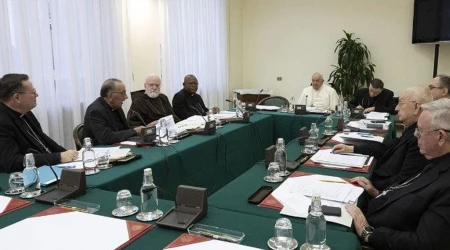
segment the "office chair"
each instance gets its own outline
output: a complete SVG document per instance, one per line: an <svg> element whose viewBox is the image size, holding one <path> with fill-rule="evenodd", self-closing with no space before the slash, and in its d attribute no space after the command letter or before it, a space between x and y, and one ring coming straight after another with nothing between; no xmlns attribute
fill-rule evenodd
<svg viewBox="0 0 450 250"><path fill-rule="evenodd" d="M82 123L81 123L74 128L73 132L73 136L77 151L78 150L80 150L82 148L83 142L82 143L83 138L82 137L84 124Z"/></svg>
<svg viewBox="0 0 450 250"><path fill-rule="evenodd" d="M281 96L272 96L264 98L260 101L259 101L258 105L265 105L276 106L280 107L283 105L289 105L289 101L285 98Z"/></svg>

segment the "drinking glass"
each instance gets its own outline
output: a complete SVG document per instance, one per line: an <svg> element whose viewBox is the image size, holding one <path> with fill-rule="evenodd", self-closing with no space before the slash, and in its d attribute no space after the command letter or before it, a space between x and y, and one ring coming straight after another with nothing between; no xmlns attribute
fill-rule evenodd
<svg viewBox="0 0 450 250"><path fill-rule="evenodd" d="M298 242L294 239L293 232L292 224L289 219L285 218L281 218L276 221L275 225L274 229L275 227L274 237L270 239L268 243L271 248L274 249L284 249L282 250L296 249L298 245Z"/></svg>
<svg viewBox="0 0 450 250"><path fill-rule="evenodd" d="M173 130L169 131L169 142L170 144L174 144L180 142L179 137L178 139L178 134L176 130Z"/></svg>
<svg viewBox="0 0 450 250"><path fill-rule="evenodd" d="M286 113L287 111L287 105L281 105L281 112Z"/></svg>
<svg viewBox="0 0 450 250"><path fill-rule="evenodd" d="M284 179L280 176L280 171L279 164L276 162L271 162L268 167L267 170L267 174L264 178L265 181L270 182L280 182Z"/></svg>
<svg viewBox="0 0 450 250"><path fill-rule="evenodd" d="M22 172L14 172L9 175L9 189L5 191L5 194L11 195L20 194L24 192L24 187L23 176Z"/></svg>
<svg viewBox="0 0 450 250"><path fill-rule="evenodd" d="M101 153L97 158L97 160L98 168L102 170L111 168L110 163L109 165L109 160L110 156L108 152L104 153Z"/></svg>
<svg viewBox="0 0 450 250"><path fill-rule="evenodd" d="M116 209L113 210L112 214L115 216L119 217L123 217L131 215L137 212L138 211L138 207L134 206L133 203L132 196L129 190L121 190L117 193L116 200Z"/></svg>
<svg viewBox="0 0 450 250"><path fill-rule="evenodd" d="M305 141L305 147L303 153L307 154L311 154L315 153L315 140L311 138L307 138Z"/></svg>

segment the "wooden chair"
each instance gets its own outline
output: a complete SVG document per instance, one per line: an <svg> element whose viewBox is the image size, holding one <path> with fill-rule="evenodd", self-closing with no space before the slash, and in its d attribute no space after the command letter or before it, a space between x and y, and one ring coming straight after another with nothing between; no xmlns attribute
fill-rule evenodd
<svg viewBox="0 0 450 250"><path fill-rule="evenodd" d="M85 124L81 123L74 128L73 132L73 136L77 151L78 150L80 150L82 148L83 142L82 143L83 137L82 139L84 125Z"/></svg>
<svg viewBox="0 0 450 250"><path fill-rule="evenodd" d="M285 98L281 96L271 96L265 98L260 101L259 101L258 105L266 105L282 107L280 106L284 105L289 106L289 101Z"/></svg>

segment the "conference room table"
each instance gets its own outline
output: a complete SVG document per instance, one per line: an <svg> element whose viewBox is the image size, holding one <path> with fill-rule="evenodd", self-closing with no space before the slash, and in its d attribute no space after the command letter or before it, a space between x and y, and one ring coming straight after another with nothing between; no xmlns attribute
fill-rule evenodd
<svg viewBox="0 0 450 250"><path fill-rule="evenodd" d="M207 214L199 223L238 231L245 233L245 238L240 244L265 249L269 249L267 245L268 239L274 236L274 226L277 218L264 217L225 210L220 208L209 206ZM127 246L126 249L162 249L168 245L183 233L183 231L167 228L157 226L153 221L148 223L155 225L152 229ZM100 209L95 214L103 216L112 217L112 210L116 208L116 192L107 191L98 189L88 189L85 195L78 197L77 200L93 203L100 204ZM350 232L345 232L327 229L327 244L334 250L347 250L360 249L360 245L356 235ZM50 205L36 203L0 217L0 229L24 219L51 207ZM305 224L293 221L294 236L301 246L305 240ZM159 199L159 209L165 213L174 207L174 202ZM140 197L133 195L133 201L134 205L140 206ZM136 221L136 214L122 219ZM48 232L50 239L53 233ZM80 238L84 232L80 232ZM51 238L48 243L51 244Z"/></svg>

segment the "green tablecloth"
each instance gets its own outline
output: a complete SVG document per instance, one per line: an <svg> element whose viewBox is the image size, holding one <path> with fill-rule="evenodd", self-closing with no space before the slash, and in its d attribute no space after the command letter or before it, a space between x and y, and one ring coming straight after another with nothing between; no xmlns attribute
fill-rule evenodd
<svg viewBox="0 0 450 250"><path fill-rule="evenodd" d="M102 171L99 174L87 177L87 182L89 186L112 191L117 191L123 189L128 189L134 194L138 194L142 182L143 168L152 167L155 183L172 195L175 195L177 186L182 184L203 187L207 188L210 195L250 168L258 161L263 158L264 149L272 144L273 120L271 116L260 114L253 114L250 119L251 123L245 124L229 123L218 129L215 135L193 135L170 147L132 148L133 153L142 154L142 159L127 164L114 167L108 170Z"/></svg>
<svg viewBox="0 0 450 250"><path fill-rule="evenodd" d="M309 130L312 122L313 123L321 124L326 118L326 116L317 114L313 114L297 115L293 113L284 113L276 111L257 111L256 113L262 114L271 115L274 121L273 130L273 138L274 144L277 138L283 138L287 142L298 137L298 132L300 128L305 127Z"/></svg>
<svg viewBox="0 0 450 250"><path fill-rule="evenodd" d="M273 227L277 218L267 218L224 210L210 206L206 217L199 223L240 231L245 233L245 238L241 244L260 248L267 249L267 240L273 236L274 231ZM126 249L162 249L169 244L181 234L181 231L163 228L157 226L129 245ZM100 204L102 208L95 214L111 217L111 212L115 207L115 199L116 193L97 189L89 189L85 195L76 199L79 200ZM331 230L327 230L327 244L334 250L347 250L360 249L360 245L356 236L352 233L342 232ZM37 203L1 217L0 218L0 228L2 228L26 218L51 206ZM293 222L294 235L301 245L304 241L305 237L305 225L301 223ZM172 201L160 200L160 209L164 212L166 212L175 205ZM133 200L135 204L139 205L139 196L133 196ZM136 221L135 215L124 219Z"/></svg>

